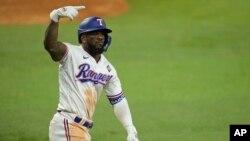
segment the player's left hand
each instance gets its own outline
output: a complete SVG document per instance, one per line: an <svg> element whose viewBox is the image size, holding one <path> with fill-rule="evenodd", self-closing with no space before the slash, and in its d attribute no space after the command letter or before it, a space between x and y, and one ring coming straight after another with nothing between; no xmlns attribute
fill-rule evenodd
<svg viewBox="0 0 250 141"><path fill-rule="evenodd" d="M127 138L127 141L139 141L138 136L137 138L137 134L129 134Z"/></svg>
<svg viewBox="0 0 250 141"><path fill-rule="evenodd" d="M127 140L128 141L139 141L136 128L134 127L136 126L130 126L126 128L128 133Z"/></svg>
<svg viewBox="0 0 250 141"><path fill-rule="evenodd" d="M50 14L51 21L52 19L55 22L59 22L59 19L65 17L70 18L68 19L73 20L78 14L78 10L84 9L86 7L84 6L67 6L63 7L53 10Z"/></svg>

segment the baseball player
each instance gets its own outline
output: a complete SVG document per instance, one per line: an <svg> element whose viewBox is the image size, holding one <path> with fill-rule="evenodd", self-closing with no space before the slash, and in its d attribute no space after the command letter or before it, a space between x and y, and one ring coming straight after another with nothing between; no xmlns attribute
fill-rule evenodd
<svg viewBox="0 0 250 141"><path fill-rule="evenodd" d="M105 27L106 25L104 19L97 17L89 17L85 19L80 23L78 31L78 40L81 45L73 45L69 43L58 41L58 36L59 20L66 17L72 20L77 16L79 10L84 9L84 6L67 6L51 11L50 16L51 20L46 30L44 42L44 46L54 61L58 62L59 66L59 102L56 113L50 123L49 134L50 141L90 141L91 137L89 131L93 126L92 116L93 117L96 104L100 96L101 90L105 91L108 99L113 107L114 113L128 133L127 141L139 141L136 129L132 121L130 110L125 96L122 90L121 84L114 67L113 66L102 53L108 50L111 40L111 36L108 34L113 31Z"/></svg>

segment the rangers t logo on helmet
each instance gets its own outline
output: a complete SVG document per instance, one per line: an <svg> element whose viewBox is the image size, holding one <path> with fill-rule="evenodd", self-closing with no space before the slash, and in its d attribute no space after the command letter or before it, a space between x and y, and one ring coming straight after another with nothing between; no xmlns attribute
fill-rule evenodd
<svg viewBox="0 0 250 141"><path fill-rule="evenodd" d="M98 23L99 21L100 26L104 25L102 23L102 19L97 19Z"/></svg>

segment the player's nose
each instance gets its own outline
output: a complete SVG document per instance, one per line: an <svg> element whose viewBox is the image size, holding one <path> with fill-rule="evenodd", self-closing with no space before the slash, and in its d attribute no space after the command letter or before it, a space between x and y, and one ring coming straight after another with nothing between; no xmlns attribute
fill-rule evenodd
<svg viewBox="0 0 250 141"><path fill-rule="evenodd" d="M103 32L98 32L96 36L96 38L101 39L105 39L105 36Z"/></svg>

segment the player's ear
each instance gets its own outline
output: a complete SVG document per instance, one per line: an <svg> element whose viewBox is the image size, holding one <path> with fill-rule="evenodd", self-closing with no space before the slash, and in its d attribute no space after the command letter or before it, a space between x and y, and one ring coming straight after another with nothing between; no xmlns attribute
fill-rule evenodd
<svg viewBox="0 0 250 141"><path fill-rule="evenodd" d="M81 42L84 43L86 42L87 38L88 37L84 34L81 34L80 37Z"/></svg>

